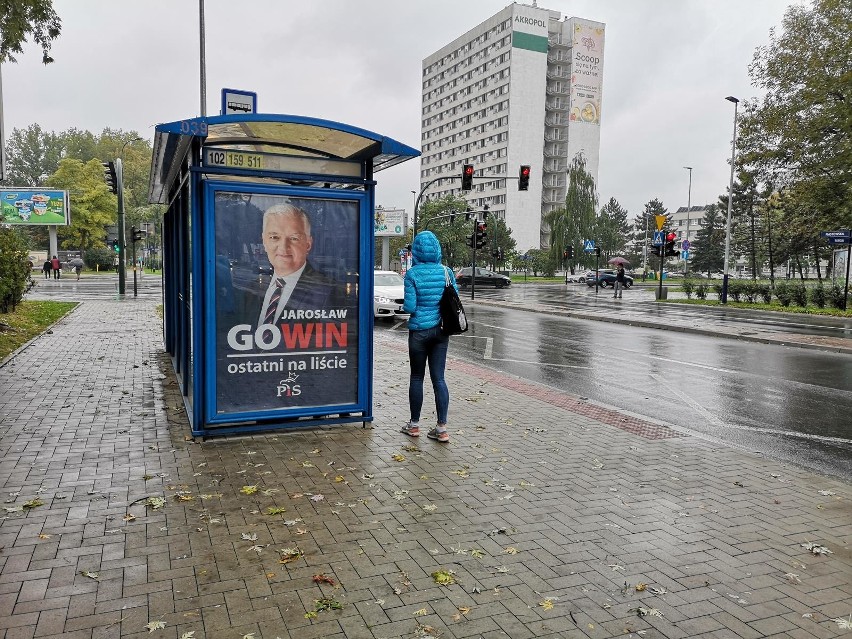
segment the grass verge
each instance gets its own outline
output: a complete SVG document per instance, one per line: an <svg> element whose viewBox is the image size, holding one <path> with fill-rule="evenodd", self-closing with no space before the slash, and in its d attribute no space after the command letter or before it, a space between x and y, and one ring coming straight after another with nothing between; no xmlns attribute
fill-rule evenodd
<svg viewBox="0 0 852 639"><path fill-rule="evenodd" d="M50 326L77 306L77 302L31 301L23 301L13 313L0 314L0 361L25 343L43 332Z"/></svg>
<svg viewBox="0 0 852 639"><path fill-rule="evenodd" d="M785 307L774 300L772 304L741 302L734 302L729 299L725 307L734 308L799 314L833 316L838 317L852 317L852 310L843 311L843 310L831 308L820 308L811 306L801 307L792 305ZM709 306L722 306L718 300L682 299L670 299L665 302L667 303Z"/></svg>

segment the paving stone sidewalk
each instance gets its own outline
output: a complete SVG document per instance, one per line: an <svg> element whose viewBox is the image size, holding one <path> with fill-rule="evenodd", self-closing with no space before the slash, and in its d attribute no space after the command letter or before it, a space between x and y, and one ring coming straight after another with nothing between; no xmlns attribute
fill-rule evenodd
<svg viewBox="0 0 852 639"><path fill-rule="evenodd" d="M0 367L0 600L0 637L258 639L441 637L452 638L761 637L852 637L838 622L852 613L852 485L722 446L457 359L449 361L451 444L409 439L396 432L407 416L407 359L403 340L376 336L375 421L371 427L350 426L192 442L171 367L163 353L154 301L87 302ZM802 545L813 543L831 554L816 554Z"/></svg>

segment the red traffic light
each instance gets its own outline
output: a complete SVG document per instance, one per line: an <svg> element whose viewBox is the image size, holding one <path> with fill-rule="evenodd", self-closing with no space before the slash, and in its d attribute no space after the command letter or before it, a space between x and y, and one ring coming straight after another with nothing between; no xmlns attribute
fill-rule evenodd
<svg viewBox="0 0 852 639"><path fill-rule="evenodd" d="M461 190L467 191L472 189L472 180L474 172L474 166L471 164L464 164L461 177Z"/></svg>
<svg viewBox="0 0 852 639"><path fill-rule="evenodd" d="M672 232L670 232L666 235L666 239L669 243L675 240L677 236L676 237L676 233Z"/></svg>
<svg viewBox="0 0 852 639"><path fill-rule="evenodd" d="M472 165L465 165L464 168L464 174L467 176L472 176L474 171L474 169Z"/></svg>

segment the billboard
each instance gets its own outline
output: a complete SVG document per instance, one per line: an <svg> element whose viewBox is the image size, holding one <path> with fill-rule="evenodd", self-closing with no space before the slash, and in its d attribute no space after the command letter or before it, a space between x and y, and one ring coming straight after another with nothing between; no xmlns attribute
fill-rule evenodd
<svg viewBox="0 0 852 639"><path fill-rule="evenodd" d="M375 210L375 215L374 228L376 237L404 237L407 231L407 217L405 209L385 209L380 207Z"/></svg>
<svg viewBox="0 0 852 639"><path fill-rule="evenodd" d="M570 111L569 120L586 123L599 126L601 113L602 74L604 46L604 28L581 22L575 20L573 38L571 87L570 92Z"/></svg>
<svg viewBox="0 0 852 639"><path fill-rule="evenodd" d="M22 225L70 225L70 210L67 191L61 190L39 189L1 189L0 194L0 223Z"/></svg>
<svg viewBox="0 0 852 639"><path fill-rule="evenodd" d="M214 420L248 413L263 417L263 412L356 404L358 400L359 323L359 278L361 203L359 198L299 196L257 186L244 191L225 185L213 189L213 257L215 272L214 328L216 349L210 360L215 362Z"/></svg>

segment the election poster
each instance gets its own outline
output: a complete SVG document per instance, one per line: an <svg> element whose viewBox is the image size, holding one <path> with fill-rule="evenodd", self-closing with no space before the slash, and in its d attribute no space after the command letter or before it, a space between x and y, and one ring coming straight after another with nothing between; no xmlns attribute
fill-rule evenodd
<svg viewBox="0 0 852 639"><path fill-rule="evenodd" d="M215 260L216 412L219 416L239 413L352 404L358 401L358 298L360 200L287 196L274 193L252 193L217 190L214 196Z"/></svg>

